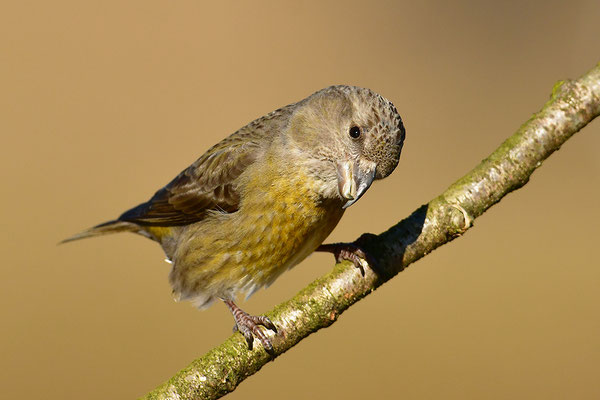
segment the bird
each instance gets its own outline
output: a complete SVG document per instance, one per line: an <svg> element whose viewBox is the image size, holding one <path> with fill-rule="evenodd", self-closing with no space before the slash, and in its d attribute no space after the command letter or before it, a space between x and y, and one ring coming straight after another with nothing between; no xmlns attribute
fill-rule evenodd
<svg viewBox="0 0 600 400"><path fill-rule="evenodd" d="M217 300L223 301L234 317L235 329L243 335L251 351L256 337L267 352L273 353L273 345L262 330L267 329L277 333L277 327L265 316L254 316L245 312L234 303L242 293L248 297L257 290L270 285L284 272L298 264L314 251L332 252L338 261L349 260L362 270L362 263L370 258L357 243L322 244L338 223L346 210L363 196L374 181L390 176L398 164L405 138L404 124L394 104L370 89L346 85L334 85L320 90L302 100L275 110L251 122L213 146L147 201L126 211L116 219L100 224L64 240L66 242L118 232L132 232L159 242L172 266L169 277L175 299L190 301L201 310Z"/></svg>

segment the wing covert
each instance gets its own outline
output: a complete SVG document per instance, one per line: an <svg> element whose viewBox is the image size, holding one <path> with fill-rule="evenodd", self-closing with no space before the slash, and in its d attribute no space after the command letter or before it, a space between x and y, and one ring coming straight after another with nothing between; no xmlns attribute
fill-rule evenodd
<svg viewBox="0 0 600 400"><path fill-rule="evenodd" d="M238 209L240 200L238 188L238 178L265 150L272 136L282 128L291 112L292 105L275 111L251 123L215 145L164 187L157 191L149 201L127 211L120 216L119 220L132 222L142 225L167 226L188 224L202 220L210 210L233 212Z"/></svg>

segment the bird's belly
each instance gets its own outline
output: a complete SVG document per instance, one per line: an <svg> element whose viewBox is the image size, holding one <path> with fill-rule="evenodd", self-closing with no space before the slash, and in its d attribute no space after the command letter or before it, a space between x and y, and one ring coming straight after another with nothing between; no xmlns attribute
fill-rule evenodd
<svg viewBox="0 0 600 400"><path fill-rule="evenodd" d="M237 293L241 292L250 295L259 288L270 285L283 272L299 263L317 248L337 225L344 211L338 201L313 201L309 196L291 201L280 197L271 202L264 198L262 203L250 204L233 214L216 215L213 219L200 223L196 231L188 233L179 245L170 279L178 298L191 300L199 307L207 306L215 298L234 299Z"/></svg>

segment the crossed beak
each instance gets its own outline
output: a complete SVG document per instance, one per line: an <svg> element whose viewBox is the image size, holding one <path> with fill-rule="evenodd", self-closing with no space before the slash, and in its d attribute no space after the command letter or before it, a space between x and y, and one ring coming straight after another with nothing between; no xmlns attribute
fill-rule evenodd
<svg viewBox="0 0 600 400"><path fill-rule="evenodd" d="M353 161L341 161L336 164L338 183L338 190L341 197L347 201L343 206L344 209L352 205L363 195L373 182L376 170L376 163L367 161L351 160Z"/></svg>

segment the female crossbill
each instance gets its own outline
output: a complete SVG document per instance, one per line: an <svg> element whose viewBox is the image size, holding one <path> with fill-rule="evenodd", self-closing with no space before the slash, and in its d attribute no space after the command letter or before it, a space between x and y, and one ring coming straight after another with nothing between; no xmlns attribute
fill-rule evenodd
<svg viewBox="0 0 600 400"><path fill-rule="evenodd" d="M346 209L360 198L375 180L387 177L397 167L405 135L402 121L393 103L368 89L342 85L325 88L302 100L274 111L250 123L215 145L162 189L158 190L150 200L123 213L118 219L101 224L70 238L67 241L127 230L143 235L160 243L172 265L170 280L174 293L179 299L192 301L198 308L204 308L217 299L223 300L233 313L237 328L245 337L251 349L254 336L260 339L267 351L272 351L272 345L258 326L262 325L275 331L275 327L266 317L246 315L234 302L238 293L251 294L258 289L273 282L280 274L299 263L315 250L335 252L337 259L346 258L355 262L365 254L357 246L321 245L337 224Z"/></svg>

